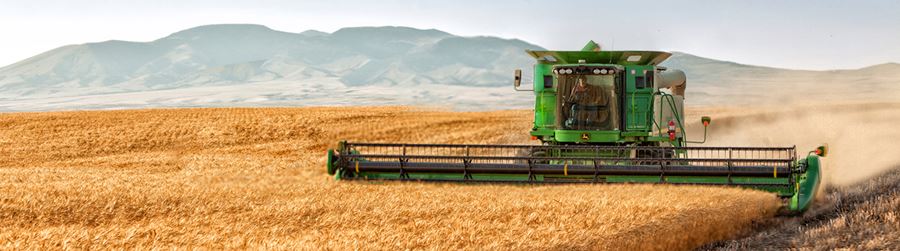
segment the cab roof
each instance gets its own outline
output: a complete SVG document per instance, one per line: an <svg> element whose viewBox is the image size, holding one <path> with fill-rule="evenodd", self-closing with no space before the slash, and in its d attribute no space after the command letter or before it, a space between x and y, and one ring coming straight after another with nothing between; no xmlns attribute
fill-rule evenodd
<svg viewBox="0 0 900 251"><path fill-rule="evenodd" d="M538 51L526 50L526 52L536 59L539 63L552 64L577 64L580 60L584 60L584 63L597 64L637 65L656 65L662 62L671 56L671 53L659 51Z"/></svg>

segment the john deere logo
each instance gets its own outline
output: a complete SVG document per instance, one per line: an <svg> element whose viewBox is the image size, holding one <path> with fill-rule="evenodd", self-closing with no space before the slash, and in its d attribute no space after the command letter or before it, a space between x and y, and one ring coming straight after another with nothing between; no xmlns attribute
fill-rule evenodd
<svg viewBox="0 0 900 251"><path fill-rule="evenodd" d="M588 133L584 133L581 135L581 139L584 140L590 140L590 135Z"/></svg>

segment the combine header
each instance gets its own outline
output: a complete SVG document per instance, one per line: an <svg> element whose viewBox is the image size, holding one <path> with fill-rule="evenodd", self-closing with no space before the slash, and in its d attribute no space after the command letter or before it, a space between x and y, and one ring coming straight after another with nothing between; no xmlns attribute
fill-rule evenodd
<svg viewBox="0 0 900 251"><path fill-rule="evenodd" d="M776 193L786 200L785 208L794 213L804 212L810 206L820 182L819 156L826 156L827 147L822 146L807 154L799 155L794 147L699 147L686 144L706 142L706 129L712 120L703 116L704 140L696 142L685 140L683 104L686 82L685 74L678 70L670 70L658 65L672 54L664 52L648 51L603 51L592 41L581 51L527 51L535 59L533 89L521 90L521 69L515 72L515 89L535 93L534 126L530 133L533 139L542 141L542 145L480 145L361 143L341 142L338 149L328 149L327 172L339 179L443 181L462 182L579 183L654 183L744 186Z"/></svg>

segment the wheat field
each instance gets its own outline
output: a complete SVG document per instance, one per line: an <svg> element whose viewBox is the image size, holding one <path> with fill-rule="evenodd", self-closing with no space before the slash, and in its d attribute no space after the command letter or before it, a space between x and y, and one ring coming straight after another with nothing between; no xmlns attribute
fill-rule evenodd
<svg viewBox="0 0 900 251"><path fill-rule="evenodd" d="M514 249L684 250L741 234L774 214L780 202L773 194L736 188L652 185L474 185L403 182L336 182L324 172L324 151L341 140L380 142L453 143L529 143L530 111L450 112L401 107L321 107L315 108L171 109L0 114L0 249L234 248L249 249Z"/></svg>

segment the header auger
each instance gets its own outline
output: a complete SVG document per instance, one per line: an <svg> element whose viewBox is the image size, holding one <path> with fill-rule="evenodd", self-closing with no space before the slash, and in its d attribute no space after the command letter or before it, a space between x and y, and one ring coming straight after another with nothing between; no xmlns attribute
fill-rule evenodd
<svg viewBox="0 0 900 251"><path fill-rule="evenodd" d="M785 199L785 208L794 213L804 212L810 206L820 182L820 158L825 156L827 148L822 146L806 155L799 155L794 147L700 147L687 145L706 142L706 132L702 141L689 141L685 138L683 104L686 85L686 75L678 70L670 70L657 65L669 57L670 53L654 51L600 51L592 40L582 51L526 51L535 58L533 89L523 90L521 70L515 70L515 90L535 93L534 124L530 133L533 139L542 141L540 145L399 144L340 142L338 149L328 149L327 172L339 179L447 181L458 182L577 183L653 183L743 186L775 193ZM708 116L700 120L705 129L712 121Z"/></svg>

